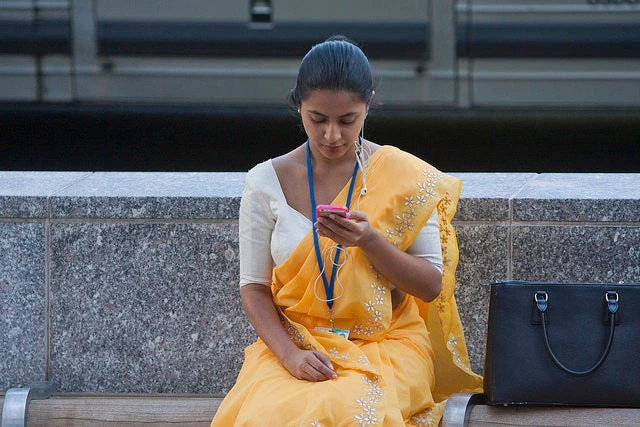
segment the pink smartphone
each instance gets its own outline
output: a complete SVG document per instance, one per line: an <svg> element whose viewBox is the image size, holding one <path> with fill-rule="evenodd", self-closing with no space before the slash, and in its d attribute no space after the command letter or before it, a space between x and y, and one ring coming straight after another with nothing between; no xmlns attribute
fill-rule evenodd
<svg viewBox="0 0 640 427"><path fill-rule="evenodd" d="M321 204L316 207L316 216L320 217L321 216L328 216L332 213L343 217L348 218L349 209L345 206Z"/></svg>

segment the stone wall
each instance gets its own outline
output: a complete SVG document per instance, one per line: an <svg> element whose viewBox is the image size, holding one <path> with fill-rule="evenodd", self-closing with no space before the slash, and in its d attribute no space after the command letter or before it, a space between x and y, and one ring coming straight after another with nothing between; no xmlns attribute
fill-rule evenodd
<svg viewBox="0 0 640 427"><path fill-rule="evenodd" d="M232 386L243 357L242 349L256 338L242 311L238 294L238 206L244 183L244 173L94 173L72 172L0 172L0 391L46 379L56 380L59 391L78 392L196 393L222 395ZM460 250L457 295L474 369L482 373L489 283L506 279L524 279L545 281L640 282L640 174L576 174L456 173L463 181L463 193L455 220Z"/></svg>

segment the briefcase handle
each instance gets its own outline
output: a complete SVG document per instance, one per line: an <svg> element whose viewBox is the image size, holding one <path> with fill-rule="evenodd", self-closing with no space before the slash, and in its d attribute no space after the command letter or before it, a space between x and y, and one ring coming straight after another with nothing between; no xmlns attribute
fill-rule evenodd
<svg viewBox="0 0 640 427"><path fill-rule="evenodd" d="M571 375L578 376L582 376L589 375L601 366L609 354L613 341L616 323L615 318L618 308L619 294L614 291L607 291L605 294L605 301L607 308L609 317L608 321L610 328L608 342L600 358L593 367L584 371L578 371L570 369L560 362L552 350L549 341L546 323L546 312L548 305L549 297L546 291L537 291L534 296L534 299L539 313L541 317L541 322L543 331L545 348L555 365L563 371Z"/></svg>

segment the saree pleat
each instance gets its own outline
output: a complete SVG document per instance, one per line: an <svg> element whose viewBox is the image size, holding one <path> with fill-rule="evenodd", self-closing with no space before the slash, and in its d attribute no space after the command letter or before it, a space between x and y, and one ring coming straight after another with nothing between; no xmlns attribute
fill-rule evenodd
<svg viewBox="0 0 640 427"><path fill-rule="evenodd" d="M444 270L442 292L433 302L426 303L408 294L399 306L392 310L389 282L376 271L359 248L347 248L348 260L339 271L334 304L335 327L350 330L349 339L316 328L329 326L329 316L322 281L318 282L320 271L315 256L312 234L308 233L285 262L273 270L272 290L274 302L280 313L282 324L299 348L319 350L329 356L338 376L336 381L311 382L295 379L280 363L260 339L245 350L245 360L236 383L217 411L211 426L416 426L437 425L442 415L447 397L456 392L481 392L482 378L471 371L463 332L454 297L455 275L458 259L457 243L451 221L455 212L461 186L460 181L446 175L419 159L394 147L384 146L374 153L367 168L367 195L358 200L352 208L365 211L372 226L403 251L409 247L435 208L438 210ZM328 250L334 243L328 239L320 238L321 251ZM342 205L346 197L346 187L333 202ZM355 185L355 195L361 190L362 182L360 176Z"/></svg>

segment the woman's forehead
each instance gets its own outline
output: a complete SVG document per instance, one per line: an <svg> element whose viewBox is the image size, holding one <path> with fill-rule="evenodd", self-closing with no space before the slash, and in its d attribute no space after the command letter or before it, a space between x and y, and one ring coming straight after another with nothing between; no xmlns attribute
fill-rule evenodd
<svg viewBox="0 0 640 427"><path fill-rule="evenodd" d="M307 96L302 100L302 104L310 108L313 106L315 108L329 108L333 110L345 108L346 109L359 109L366 104L357 93L346 90L340 90L318 89L309 92Z"/></svg>

